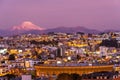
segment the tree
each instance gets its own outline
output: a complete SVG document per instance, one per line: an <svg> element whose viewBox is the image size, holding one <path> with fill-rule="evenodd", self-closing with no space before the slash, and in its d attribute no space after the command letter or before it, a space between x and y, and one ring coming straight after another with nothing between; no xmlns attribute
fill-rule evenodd
<svg viewBox="0 0 120 80"><path fill-rule="evenodd" d="M15 56L16 55L13 54L9 55L8 61L9 60L15 60Z"/></svg>
<svg viewBox="0 0 120 80"><path fill-rule="evenodd" d="M39 53L37 56L38 59L42 59L41 55Z"/></svg>
<svg viewBox="0 0 120 80"><path fill-rule="evenodd" d="M72 80L71 75L67 73L62 73L58 75L56 80Z"/></svg>
<svg viewBox="0 0 120 80"><path fill-rule="evenodd" d="M82 32L77 32L77 34L84 35L86 33Z"/></svg>
<svg viewBox="0 0 120 80"><path fill-rule="evenodd" d="M76 56L77 60L81 59L81 56L78 55Z"/></svg>
<svg viewBox="0 0 120 80"><path fill-rule="evenodd" d="M99 45L102 46L110 47L114 47L118 48L119 46L118 45L118 41L115 39L112 39L108 40L103 40L101 44Z"/></svg>
<svg viewBox="0 0 120 80"><path fill-rule="evenodd" d="M79 74L73 73L71 75L72 80L82 80L81 76Z"/></svg>
<svg viewBox="0 0 120 80"><path fill-rule="evenodd" d="M13 79L17 76L13 74L8 74L4 76L8 77L8 80L9 80Z"/></svg>

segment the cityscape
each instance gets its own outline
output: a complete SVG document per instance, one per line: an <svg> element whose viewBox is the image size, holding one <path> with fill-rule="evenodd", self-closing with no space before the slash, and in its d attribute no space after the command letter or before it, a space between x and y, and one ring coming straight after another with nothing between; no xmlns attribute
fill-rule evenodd
<svg viewBox="0 0 120 80"><path fill-rule="evenodd" d="M119 26L120 14L119 5L120 1L116 0L107 2L109 0L103 1L103 0L96 2L96 0L90 0L92 1L86 0L87 1L79 0L74 1L64 0L59 1L53 0L49 1L49 0L34 1L30 0L21 0L19 1L15 0L11 0L11 2L2 0L0 2L0 8L2 11L0 14L0 21L1 19L0 26L0 80L120 80L120 30Z"/></svg>

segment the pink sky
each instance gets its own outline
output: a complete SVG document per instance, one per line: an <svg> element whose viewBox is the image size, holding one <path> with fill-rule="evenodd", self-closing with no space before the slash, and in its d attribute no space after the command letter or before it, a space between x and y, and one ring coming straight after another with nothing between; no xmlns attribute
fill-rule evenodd
<svg viewBox="0 0 120 80"><path fill-rule="evenodd" d="M80 26L84 26L88 28L98 29L102 30L103 29L120 29L120 0L0 0L0 29L9 28L13 26L18 25L25 21L30 21L37 25L41 27L41 26L45 28L50 28L62 26L71 27Z"/></svg>

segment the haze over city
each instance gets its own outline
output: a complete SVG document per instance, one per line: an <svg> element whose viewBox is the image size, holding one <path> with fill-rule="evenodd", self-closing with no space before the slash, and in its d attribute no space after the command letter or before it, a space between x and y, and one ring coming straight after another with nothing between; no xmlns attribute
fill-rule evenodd
<svg viewBox="0 0 120 80"><path fill-rule="evenodd" d="M63 26L68 27L84 26L88 28L100 30L107 29L120 29L119 27L120 25L119 20L120 22L120 0L35 0L0 0L0 29L4 29L14 27L12 26L18 25L25 21L30 21L41 27L46 28L51 28Z"/></svg>

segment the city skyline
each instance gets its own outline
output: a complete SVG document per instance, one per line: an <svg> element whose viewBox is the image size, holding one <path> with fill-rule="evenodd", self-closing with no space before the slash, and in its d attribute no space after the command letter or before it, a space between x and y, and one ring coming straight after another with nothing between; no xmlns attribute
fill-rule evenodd
<svg viewBox="0 0 120 80"><path fill-rule="evenodd" d="M30 21L41 27L46 28L51 28L63 26L68 27L84 26L88 28L100 30L105 29L120 29L119 27L120 25L119 21L120 19L120 9L119 11L120 5L119 6L120 2L119 0L99 0L101 1L95 0L75 0L77 1L70 0L72 1L66 0L62 0L58 1L54 0L42 0L38 1L28 0L13 0L9 1L1 0L0 3L0 10L1 8L0 15L0 29L4 29L13 27L14 26L18 25L25 21Z"/></svg>
<svg viewBox="0 0 120 80"><path fill-rule="evenodd" d="M120 80L120 25L119 20L120 22L120 0L0 0L0 80Z"/></svg>

